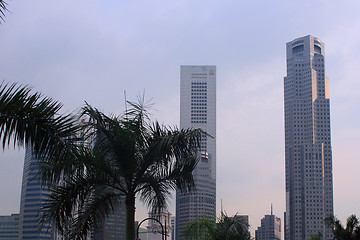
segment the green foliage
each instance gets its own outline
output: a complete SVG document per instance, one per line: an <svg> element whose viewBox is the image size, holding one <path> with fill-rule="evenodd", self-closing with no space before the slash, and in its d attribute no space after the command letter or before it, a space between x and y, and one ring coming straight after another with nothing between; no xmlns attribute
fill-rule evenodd
<svg viewBox="0 0 360 240"><path fill-rule="evenodd" d="M360 240L360 226L359 221L356 215L351 215L351 216L347 218L346 227L346 229L337 218L331 215L324 220L327 224L332 230L334 237L334 239L341 240Z"/></svg>
<svg viewBox="0 0 360 240"><path fill-rule="evenodd" d="M204 218L199 221L193 222L188 223L185 228L183 234L183 235L185 239L198 240L209 240L214 239L215 234L216 230L217 227L215 222L209 219Z"/></svg>
<svg viewBox="0 0 360 240"><path fill-rule="evenodd" d="M310 239L308 240L322 240L322 236L323 236L321 232L316 233L318 234L311 234L310 232Z"/></svg>
<svg viewBox="0 0 360 240"><path fill-rule="evenodd" d="M66 115L59 114L62 105L50 98L44 97L38 93L31 93L31 87L14 84L10 85L3 83L0 86L0 138L3 148L10 145L13 140L14 146L32 145L38 158L42 159L40 172L42 179L51 188L52 192L43 211L42 222L50 221L55 223L58 230L71 239L85 239L91 228L101 219L109 214L125 200L127 216L126 223L126 234L128 240L133 240L135 236L134 218L135 214L135 198L139 197L153 212L158 212L166 207L168 198L173 190L177 188L181 190L194 190L194 185L192 172L198 161L198 153L201 136L207 134L199 129L181 129L165 127L156 122L150 122L146 108L143 103L127 103L129 107L122 116L108 116L87 104L83 109L80 118L88 121L81 122L70 114ZM6 9L5 2L0 0L0 9Z"/></svg>
<svg viewBox="0 0 360 240"><path fill-rule="evenodd" d="M150 122L143 103L136 104L128 102L129 108L122 116L107 116L88 104L83 108L82 117L89 119L80 126L84 137L82 147L76 153L71 162L66 159L62 161L51 159L44 160L42 171L43 176L50 176L62 174L63 180L60 186L55 185L45 210L44 220L54 220L60 232L67 228L70 239L84 239L93 225L121 204L120 199L124 199L127 212L127 239L133 240L135 236L134 216L135 212L135 197L139 197L153 212L159 212L166 207L168 198L173 190L177 188L181 190L194 190L194 185L192 172L198 161L198 155L199 141L204 132L199 129L180 129L165 127L156 122Z"/></svg>
<svg viewBox="0 0 360 240"><path fill-rule="evenodd" d="M251 239L249 233L249 227L248 223L244 221L242 217L235 214L233 217L227 217L226 213L222 213L217 223L214 222L208 219L203 219L199 221L191 222L187 224L182 234L183 238L189 240L247 240Z"/></svg>
<svg viewBox="0 0 360 240"><path fill-rule="evenodd" d="M44 97L38 93L31 93L31 87L14 84L10 84L0 83L0 138L3 149L13 141L14 146L32 145L35 151L40 157L45 155L53 157L58 157L66 155L71 151L76 151L77 147L73 143L74 137L77 133L79 129L76 119L69 115L60 115L59 112L62 106L61 104L48 97Z"/></svg>
<svg viewBox="0 0 360 240"><path fill-rule="evenodd" d="M4 21L5 12L9 10L7 8L7 4L4 0L0 0L0 25L2 21Z"/></svg>

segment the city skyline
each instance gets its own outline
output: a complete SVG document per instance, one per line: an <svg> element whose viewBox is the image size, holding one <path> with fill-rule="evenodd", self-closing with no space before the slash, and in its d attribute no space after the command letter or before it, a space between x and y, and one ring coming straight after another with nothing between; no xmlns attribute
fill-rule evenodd
<svg viewBox="0 0 360 240"><path fill-rule="evenodd" d="M302 1L218 2L214 1L200 2L183 1L179 2L159 1L155 2L83 1L48 2L40 1L25 2L11 1L8 6L10 10L0 28L0 80L28 84L38 91L63 103L66 113L80 108L86 101L107 113L120 114L124 108L124 90L128 100L134 100L145 91L145 96L154 103L152 117L171 126L179 125L179 65L217 65L217 214L220 208L220 199L223 199L223 208L230 216L236 213L249 215L253 231L259 224L270 203L274 202L274 212L280 217L285 209L285 189L283 93L283 77L286 73L285 43L300 36L311 34L326 43L326 73L330 76L331 120L334 172L334 212L343 222L352 212L360 216L360 208L357 203L360 193L356 185L359 168L360 114L356 111L360 103L360 74L356 71L360 61L360 35L357 30L360 20L357 11L360 5L356 0L343 3L317 1L308 3ZM9 147L0 156L0 193L1 215L18 212L19 207L24 151ZM137 210L139 220L148 214L139 203ZM314 18L304 17L312 9L322 9L315 13ZM174 213L175 205L172 198L170 208Z"/></svg>

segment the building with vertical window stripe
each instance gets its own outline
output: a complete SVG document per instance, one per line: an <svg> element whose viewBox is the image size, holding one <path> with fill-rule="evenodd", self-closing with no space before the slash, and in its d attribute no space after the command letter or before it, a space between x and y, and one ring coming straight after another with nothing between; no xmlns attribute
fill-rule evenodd
<svg viewBox="0 0 360 240"><path fill-rule="evenodd" d="M211 219L215 221L216 217L216 66L181 66L180 77L180 128L201 128L213 137L203 136L201 140L201 146L200 150L201 158L196 168L193 173L195 183L196 191L184 193L177 191L176 196L176 239L180 240L182 231L187 223L205 218Z"/></svg>
<svg viewBox="0 0 360 240"><path fill-rule="evenodd" d="M119 240L126 239L125 233L126 233L125 225L126 221L126 213L125 200L121 198L121 204L115 207L113 211L105 217L99 221L94 229L93 233L92 240Z"/></svg>

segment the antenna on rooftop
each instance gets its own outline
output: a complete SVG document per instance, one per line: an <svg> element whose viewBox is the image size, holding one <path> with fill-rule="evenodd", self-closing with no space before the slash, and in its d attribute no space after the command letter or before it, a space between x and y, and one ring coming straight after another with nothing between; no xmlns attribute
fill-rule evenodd
<svg viewBox="0 0 360 240"><path fill-rule="evenodd" d="M273 204L271 202L271 215L273 215Z"/></svg>

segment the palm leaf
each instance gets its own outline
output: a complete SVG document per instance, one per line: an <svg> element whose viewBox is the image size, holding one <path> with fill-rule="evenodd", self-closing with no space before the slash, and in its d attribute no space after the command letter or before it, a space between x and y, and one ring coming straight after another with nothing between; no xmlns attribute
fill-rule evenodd
<svg viewBox="0 0 360 240"><path fill-rule="evenodd" d="M215 240L216 233L217 229L217 227L214 221L204 218L199 221L192 222L188 223L181 234L182 237L187 240Z"/></svg>
<svg viewBox="0 0 360 240"><path fill-rule="evenodd" d="M138 196L149 207L151 212L158 212L166 208L168 199L171 194L171 190L178 188L182 190L194 190L194 183L192 173L198 161L198 153L201 135L207 134L199 129L189 129L181 130L164 127L157 122L151 123L146 109L142 103L137 104L128 102L129 109L123 114L119 116L107 116L97 109L86 104L82 110L81 116L87 119L80 127L84 143L71 151L65 151L64 158L60 161L49 159L43 162L43 175L51 176L62 172L64 181L62 186L55 188L47 209L46 218L56 220L58 228L64 229L70 220L72 226L68 227L72 240L86 235L92 225L102 218L106 217L118 203L114 200L124 198L127 210L127 239L133 239L134 231L135 197Z"/></svg>
<svg viewBox="0 0 360 240"><path fill-rule="evenodd" d="M73 144L76 135L79 129L76 119L69 114L60 116L59 112L62 106L61 104L51 98L45 97L38 93L31 93L31 87L14 84L7 84L3 82L0 86L0 136L1 144L3 148L10 145L12 140L15 148L17 146L31 145L39 158L63 156L70 153L68 151L75 148Z"/></svg>
<svg viewBox="0 0 360 240"><path fill-rule="evenodd" d="M5 12L9 11L8 10L7 7L7 3L3 0L0 0L0 25L3 20L4 22Z"/></svg>

